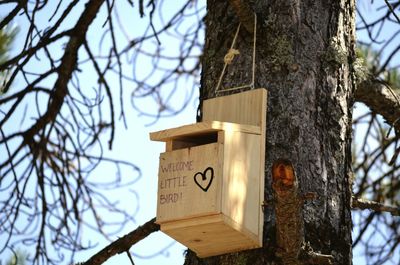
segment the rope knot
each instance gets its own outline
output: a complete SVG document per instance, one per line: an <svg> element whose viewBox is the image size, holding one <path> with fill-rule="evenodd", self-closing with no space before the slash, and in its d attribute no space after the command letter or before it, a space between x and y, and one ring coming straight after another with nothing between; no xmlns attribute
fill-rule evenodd
<svg viewBox="0 0 400 265"><path fill-rule="evenodd" d="M231 48L230 48L227 53L224 57L224 63L227 64L231 64L235 56L240 54L239 50Z"/></svg>

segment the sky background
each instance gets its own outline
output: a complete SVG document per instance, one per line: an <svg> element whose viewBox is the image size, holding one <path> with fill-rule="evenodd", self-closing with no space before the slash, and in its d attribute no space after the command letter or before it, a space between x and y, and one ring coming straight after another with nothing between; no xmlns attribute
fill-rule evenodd
<svg viewBox="0 0 400 265"><path fill-rule="evenodd" d="M149 132L161 130L195 122L196 112L198 101L198 88L192 88L192 80L183 80L179 87L179 95L168 104L178 107L185 98L192 94L189 104L182 112L173 117L161 118L154 123L154 118L141 115L131 108L130 93L126 93L124 101L128 125L128 129L125 129L122 122L118 122L114 144L112 151L106 151L105 155L116 159L127 160L140 167L141 175L137 182L124 192L112 191L107 195L121 203L125 209L131 209L136 222L128 225L119 233L120 237L156 216L158 160L159 154L164 151L164 143L152 142L149 138ZM174 265L183 264L185 247L162 233L157 231L131 248L131 252L137 265L158 264L169 264ZM148 16L142 19L139 18L137 8L122 8L118 9L120 16L130 23L125 28L128 33L137 36L143 34L145 27L148 23ZM175 54L179 52L178 45L179 41L173 38L168 38L163 36L160 41L165 53ZM140 62L140 66L133 70L131 65L125 65L127 72L134 71L139 75L145 76L150 73L151 64L143 58ZM84 261L110 242L101 239L96 248L79 253L76 257L76 261ZM115 167L101 166L93 173L95 177L101 180L117 173ZM92 86L93 80L97 78L90 69L84 66L81 81L83 85ZM106 264L130 264L126 254L113 256ZM98 19L89 32L89 39L94 43L99 42L100 37L94 29L104 22ZM153 111L158 107L151 99L145 99L138 103L145 111ZM83 234L83 239L97 242L99 238L94 232L87 229ZM14 20L23 34L27 26L26 21L21 17ZM167 16L173 14L178 5L164 6L163 14ZM19 122L23 114L21 112L9 126L19 126L13 130L20 129ZM359 104L354 113L355 117L366 109ZM22 39L17 39L13 53L18 52ZM355 254L355 264L364 264L363 260L356 259L360 254L356 250ZM49 14L45 14L40 18L45 26ZM0 260L5 260L11 252L0 254ZM113 215L103 212L103 218L112 219ZM41 67L44 62L37 61L32 67ZM137 177L134 173L123 170L123 174L132 174L133 179ZM358 35L359 40L367 37L365 32ZM4 8L0 13L0 17L8 13ZM123 43L123 33L119 31L118 36ZM75 21L70 20L65 26L74 25ZM155 24L156 28L162 25L158 19ZM153 45L148 45L149 50L154 49ZM53 52L60 52L60 46ZM43 99L42 104L46 103L48 99ZM136 12L133 16L131 12ZM99 18L103 17L100 13ZM17 89L18 81L15 88Z"/></svg>

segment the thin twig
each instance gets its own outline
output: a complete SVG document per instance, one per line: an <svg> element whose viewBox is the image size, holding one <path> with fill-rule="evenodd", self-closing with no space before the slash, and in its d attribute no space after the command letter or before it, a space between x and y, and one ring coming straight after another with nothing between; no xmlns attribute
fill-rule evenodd
<svg viewBox="0 0 400 265"><path fill-rule="evenodd" d="M389 0L385 0L386 5L387 5L391 12L397 20L400 24L400 19L395 12L392 6L388 1Z"/></svg>
<svg viewBox="0 0 400 265"><path fill-rule="evenodd" d="M129 251L126 251L127 254L129 259L130 260L132 265L136 265L135 264L133 260L132 256Z"/></svg>

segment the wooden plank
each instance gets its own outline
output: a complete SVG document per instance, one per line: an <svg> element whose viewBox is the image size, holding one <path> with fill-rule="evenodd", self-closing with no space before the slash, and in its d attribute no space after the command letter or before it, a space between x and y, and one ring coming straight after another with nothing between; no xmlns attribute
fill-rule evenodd
<svg viewBox="0 0 400 265"><path fill-rule="evenodd" d="M260 134L262 130L258 126L238 124L235 123L223 122L216 120L212 121L209 121L192 124L170 129L150 133L150 139L154 141L169 141L173 139L180 139L184 140L191 136L196 136L224 130L227 131L238 131L253 134Z"/></svg>
<svg viewBox="0 0 400 265"><path fill-rule="evenodd" d="M242 234L246 236L246 238L251 239L252 243L255 247L262 247L262 242L259 242L258 235L259 234L255 234L251 231L241 224L233 220L229 217L222 214L223 216L223 222L229 226L230 227L238 231Z"/></svg>
<svg viewBox="0 0 400 265"><path fill-rule="evenodd" d="M161 230L163 231L167 231L177 229L184 227L192 227L205 224L209 224L221 222L224 220L223 215L219 213L215 214L214 214L202 216L191 218L182 219L178 221L171 221L163 222L161 225Z"/></svg>
<svg viewBox="0 0 400 265"><path fill-rule="evenodd" d="M244 226L236 222L229 217L219 213L217 214L206 215L171 221L162 222L161 226L161 230L168 233L168 231L175 230L179 230L183 228L188 228L193 227L193 230L198 230L198 227L204 225L212 225L215 223L223 223L227 225L237 231L245 235L253 241L252 245L256 245L261 246L258 241L258 236L251 231L247 230ZM258 233L258 231L255 232Z"/></svg>
<svg viewBox="0 0 400 265"><path fill-rule="evenodd" d="M157 218L156 222L160 224L166 221L171 221L198 216L214 214L220 212L220 205L221 173L220 166L217 159L220 147L218 143L197 146L160 154L160 158L158 186Z"/></svg>
<svg viewBox="0 0 400 265"><path fill-rule="evenodd" d="M260 127L260 126L265 125L265 120L267 93L266 89L260 88L227 96L214 98L203 101L203 121L211 121L215 120L234 123L252 125Z"/></svg>
<svg viewBox="0 0 400 265"><path fill-rule="evenodd" d="M173 222L169 223L161 224L161 230L170 236L191 249L200 257L206 257L248 249L259 247L257 241L249 237L244 233L235 229L233 225L229 222L227 222L226 218L222 214L216 215L206 216Z"/></svg>
<svg viewBox="0 0 400 265"><path fill-rule="evenodd" d="M265 199L264 189L265 191L265 165L266 149L265 151L266 145L266 141L267 133L266 135L267 119L267 92L265 89L262 95L262 100L260 113L261 123L261 133L259 145L260 146L259 155L260 159L259 164L258 173L260 177L259 180L259 203L260 201L259 210L258 226L259 230L258 235L259 243L262 247L263 239L264 215L262 207Z"/></svg>
<svg viewBox="0 0 400 265"><path fill-rule="evenodd" d="M259 186L264 175L259 172L261 141L260 136L234 132L225 134L224 157L224 161L229 161L224 163L223 173L222 200L221 212L241 226L239 230L248 230L255 235L259 235L259 222L258 217L261 210L261 203L259 193Z"/></svg>

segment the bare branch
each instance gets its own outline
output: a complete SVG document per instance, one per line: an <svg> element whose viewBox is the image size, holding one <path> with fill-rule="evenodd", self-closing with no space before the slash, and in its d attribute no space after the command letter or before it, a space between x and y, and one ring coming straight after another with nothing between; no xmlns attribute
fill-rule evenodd
<svg viewBox="0 0 400 265"><path fill-rule="evenodd" d="M353 196L352 203L352 208L361 209L359 210L369 209L378 212L389 212L394 216L400 216L400 207L396 207L387 205L374 201L366 200L367 199L355 198Z"/></svg>
<svg viewBox="0 0 400 265"><path fill-rule="evenodd" d="M399 23L400 23L400 19L397 15L394 9L393 8L393 7L389 2L388 0L385 0L385 2L391 12Z"/></svg>
<svg viewBox="0 0 400 265"><path fill-rule="evenodd" d="M37 133L48 124L54 121L56 116L59 112L63 103L64 99L68 92L67 86L70 79L71 79L72 73L75 70L78 59L78 50L84 42L86 33L89 26L95 18L104 0L98 1L91 1L87 3L85 11L82 14L73 30L71 32L71 37L66 47L58 72L58 78L54 85L55 89L47 110L45 114L39 118L37 122L25 133L26 137L25 141L29 141Z"/></svg>
<svg viewBox="0 0 400 265"><path fill-rule="evenodd" d="M16 7L0 22L0 29L3 29L18 13L18 12L26 6L27 0L20 0L22 1L18 1L18 3Z"/></svg>
<svg viewBox="0 0 400 265"><path fill-rule="evenodd" d="M81 265L97 265L101 264L114 255L126 252L135 244L145 238L152 233L160 230L159 225L155 223L155 217L149 221L144 224L145 225L140 226L135 230L129 233L115 241L94 255L88 260Z"/></svg>
<svg viewBox="0 0 400 265"><path fill-rule="evenodd" d="M305 264L313 264L320 265L324 264L328 265L332 265L334 261L334 259L332 255L326 255L314 252L309 243L306 243L302 248L301 259L304 265Z"/></svg>

